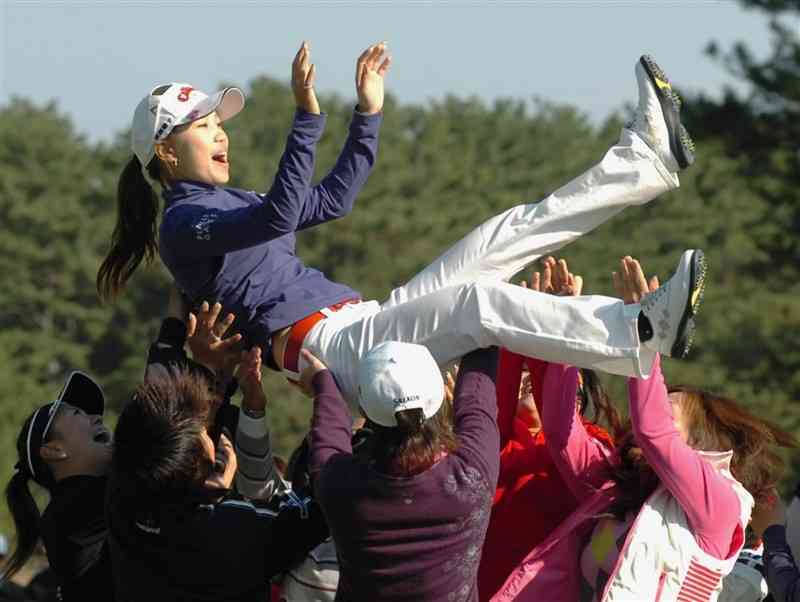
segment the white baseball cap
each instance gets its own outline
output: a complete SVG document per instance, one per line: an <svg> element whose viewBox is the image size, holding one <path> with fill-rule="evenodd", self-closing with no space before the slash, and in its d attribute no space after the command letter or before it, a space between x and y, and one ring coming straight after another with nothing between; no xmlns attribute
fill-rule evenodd
<svg viewBox="0 0 800 602"><path fill-rule="evenodd" d="M379 344L369 351L362 359L358 369L358 388L360 406L368 418L376 424L387 427L397 427L396 412L412 409L422 409L425 420L435 415L443 403L445 391L443 379L439 367L428 349L422 345L389 341Z"/></svg>
<svg viewBox="0 0 800 602"><path fill-rule="evenodd" d="M131 139L132 149L142 165L143 171L154 156L156 143L165 139L176 126L194 121L216 111L222 122L236 115L244 106L245 101L243 92L239 88L229 87L219 91L210 96L186 83L171 83L155 87L136 107L133 118Z"/></svg>

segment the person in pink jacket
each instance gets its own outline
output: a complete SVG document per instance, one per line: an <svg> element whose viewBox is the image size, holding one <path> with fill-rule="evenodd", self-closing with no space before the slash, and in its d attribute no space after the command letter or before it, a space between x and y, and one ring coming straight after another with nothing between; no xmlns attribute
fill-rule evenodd
<svg viewBox="0 0 800 602"><path fill-rule="evenodd" d="M631 431L613 452L588 434L575 412L578 369L553 363L548 369L544 383L543 429L555 464L580 506L519 564L493 599L498 602L510 600L587 601L645 600L716 601L723 577L732 569L741 548L753 505L769 496L783 466L769 445L797 446L793 437L741 409L733 400L685 387L668 391L657 359L649 379L629 378ZM658 283L647 282L637 261L625 257L618 280L626 302L635 302Z"/></svg>

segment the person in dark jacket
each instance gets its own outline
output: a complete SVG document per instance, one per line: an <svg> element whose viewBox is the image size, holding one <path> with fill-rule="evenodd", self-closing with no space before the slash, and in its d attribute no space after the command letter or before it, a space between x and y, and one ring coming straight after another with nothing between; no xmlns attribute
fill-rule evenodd
<svg viewBox="0 0 800 602"><path fill-rule="evenodd" d="M350 413L332 375L318 359L303 351L310 365L303 375L302 384L315 392L310 467L318 498L329 524L340 560L340 576L336 600L427 601L453 600L478 601L477 572L499 471L499 439L495 385L497 348L474 351L462 359L452 407L443 403L445 392L443 379L434 358L424 346L388 341L367 352L359 368L360 405L373 434L357 455L352 452Z"/></svg>
<svg viewBox="0 0 800 602"><path fill-rule="evenodd" d="M231 442L223 433L215 446L208 433L212 394L208 381L197 374L182 372L155 377L140 386L122 413L117 424L107 507L117 599L123 602L166 600L264 601L270 579L303 559L307 553L329 535L321 510L312 502L288 496L279 511L233 496L231 490L238 463Z"/></svg>
<svg viewBox="0 0 800 602"><path fill-rule="evenodd" d="M17 439L18 461L6 491L7 504L16 525L17 539L16 548L6 564L2 579L8 579L18 571L32 555L40 538L44 544L49 563L58 578L61 598L64 602L94 600L99 593L104 599L113 599L113 584L104 507L107 473L110 465L112 439L110 431L103 423L105 400L101 387L89 375L76 371L69 375L61 392L55 400L36 409L24 423ZM50 492L50 502L41 516L28 487L31 480Z"/></svg>
<svg viewBox="0 0 800 602"><path fill-rule="evenodd" d="M786 505L776 492L773 504L763 504L755 509L752 517L751 526L754 532L763 539L763 562L765 575L770 595L775 602L800 602L800 572L787 539L787 512Z"/></svg>

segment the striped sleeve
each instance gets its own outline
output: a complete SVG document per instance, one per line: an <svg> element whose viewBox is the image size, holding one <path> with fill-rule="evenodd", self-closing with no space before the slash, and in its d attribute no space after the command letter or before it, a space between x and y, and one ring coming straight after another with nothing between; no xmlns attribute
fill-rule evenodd
<svg viewBox="0 0 800 602"><path fill-rule="evenodd" d="M265 418L251 418L244 412L240 412L238 421L235 447L238 465L236 476L236 482L237 490L244 496L251 499L268 500L277 492L286 490L286 486L273 461L270 436Z"/></svg>

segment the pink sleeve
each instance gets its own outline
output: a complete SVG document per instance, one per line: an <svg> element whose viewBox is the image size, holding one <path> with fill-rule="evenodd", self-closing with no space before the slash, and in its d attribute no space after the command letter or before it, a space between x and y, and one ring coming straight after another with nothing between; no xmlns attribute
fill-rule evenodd
<svg viewBox="0 0 800 602"><path fill-rule="evenodd" d="M565 482L577 499L582 500L604 484L609 477L611 451L602 443L588 434L577 412L576 402L579 369L559 364L550 364L545 374L542 393L543 403L542 421L546 444L553 460Z"/></svg>
<svg viewBox="0 0 800 602"><path fill-rule="evenodd" d="M629 378L630 412L634 435L645 457L662 482L681 505L697 540L702 549L716 558L724 559L729 556L733 537L739 525L740 513L740 502L730 483L693 449L684 442L675 426L666 388L660 366L660 357L653 364L652 374L649 379Z"/></svg>

